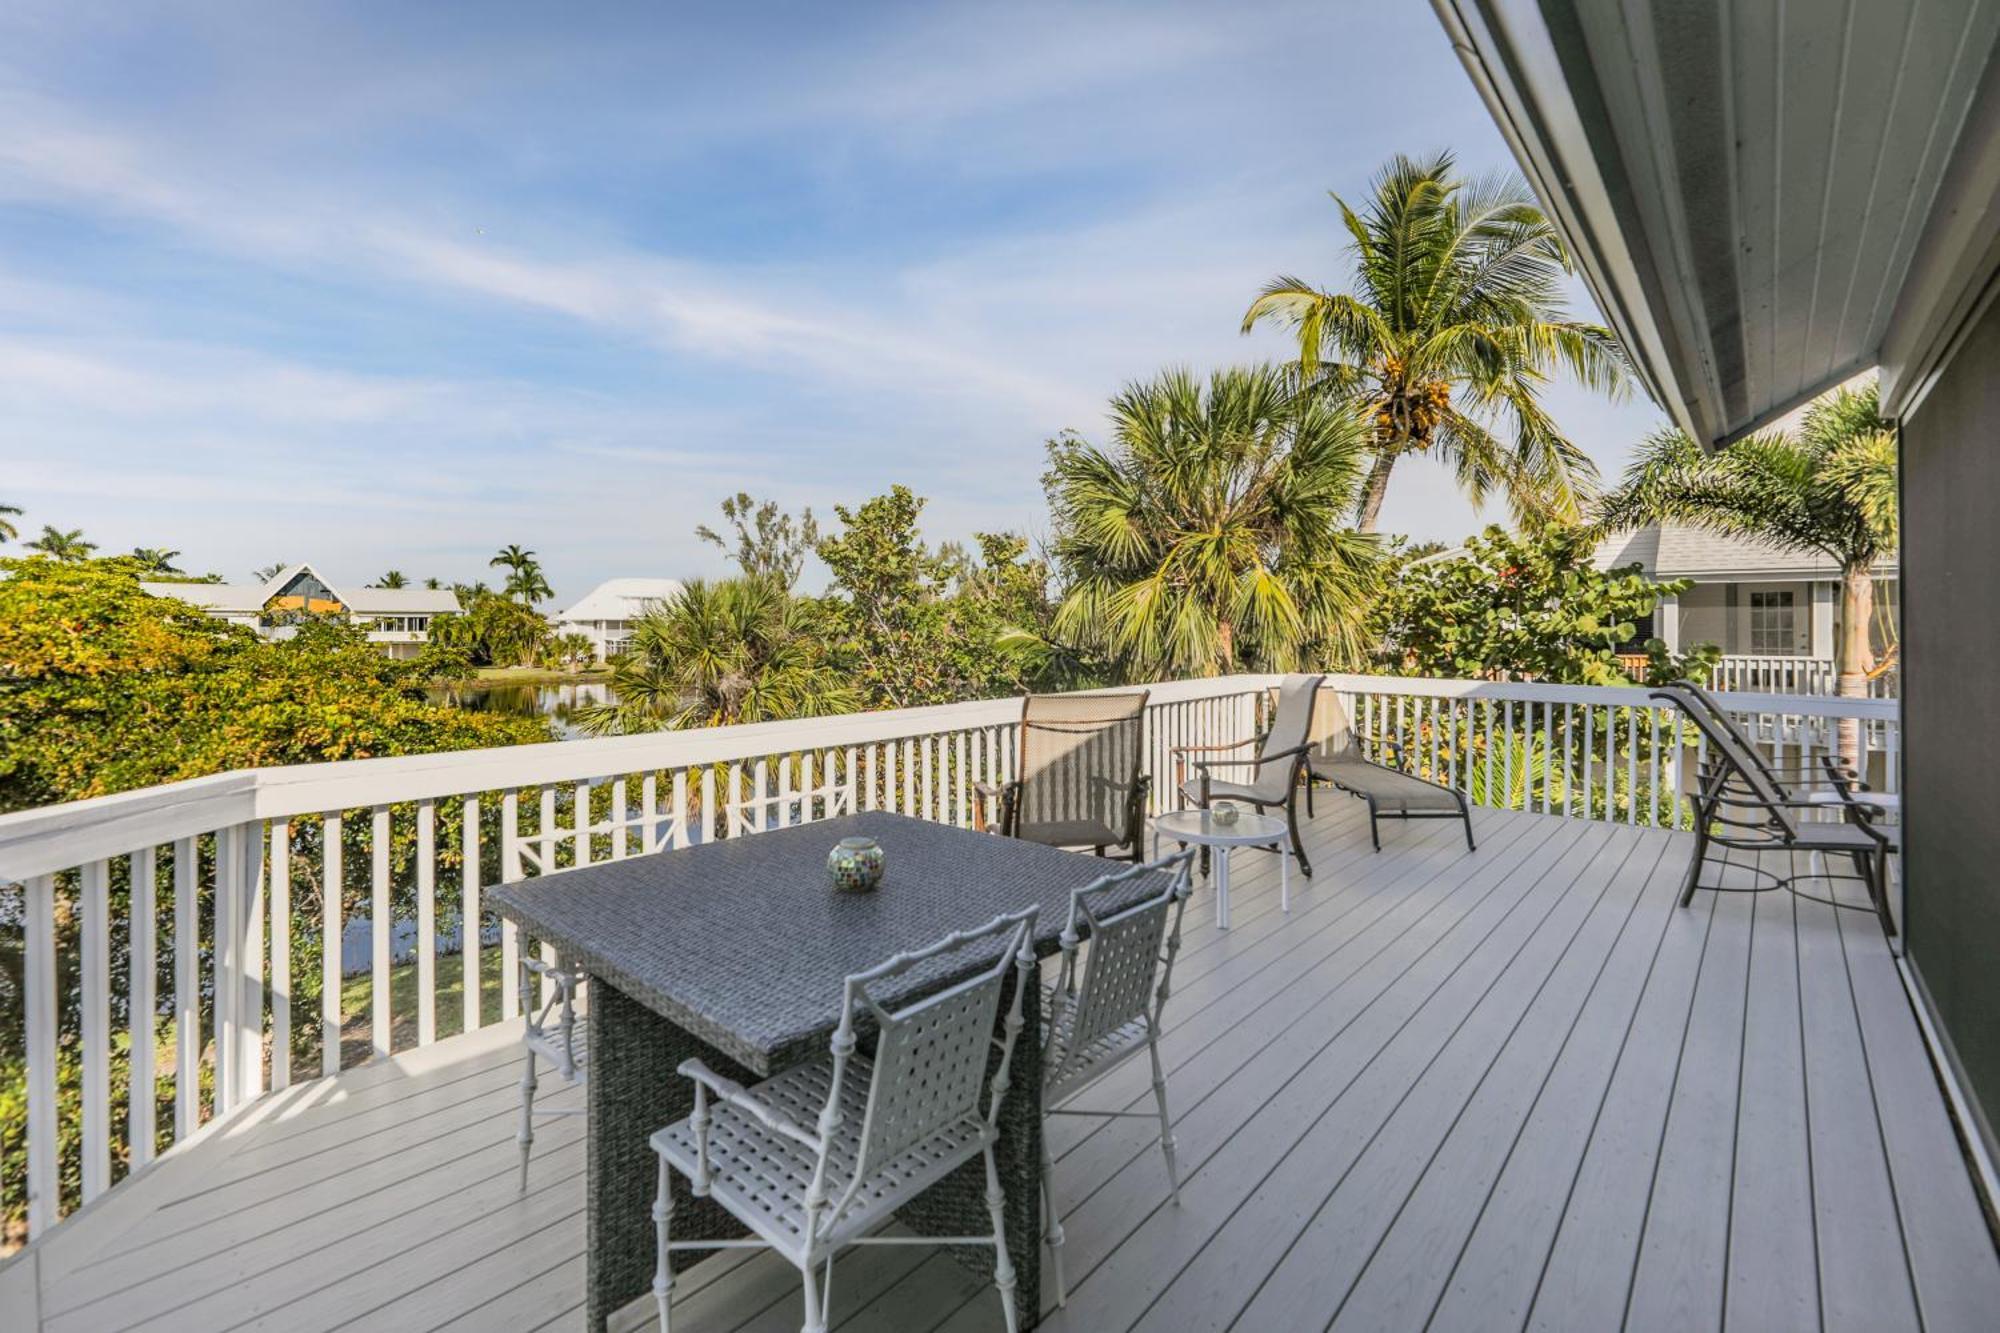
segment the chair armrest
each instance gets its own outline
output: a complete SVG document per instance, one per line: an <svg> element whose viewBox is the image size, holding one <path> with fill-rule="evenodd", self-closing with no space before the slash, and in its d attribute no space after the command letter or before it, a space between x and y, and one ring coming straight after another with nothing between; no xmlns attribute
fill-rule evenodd
<svg viewBox="0 0 2000 1333"><path fill-rule="evenodd" d="M536 958L524 956L520 960L524 970L533 975L547 978L567 994L572 996L580 978L577 973L558 964L551 964Z"/></svg>
<svg viewBox="0 0 2000 1333"><path fill-rule="evenodd" d="M710 1091L721 1101L752 1116L769 1129L790 1138L815 1151L821 1147L818 1137L804 1129L781 1111L759 1100L740 1084L714 1072L698 1058L691 1058L677 1066L677 1072Z"/></svg>
<svg viewBox="0 0 2000 1333"><path fill-rule="evenodd" d="M1011 808L1019 798L1022 783L1018 779L1002 783L974 782L973 814L975 831L992 831L1004 834L1009 832Z"/></svg>
<svg viewBox="0 0 2000 1333"><path fill-rule="evenodd" d="M1256 743L1262 737L1251 737L1234 742L1220 744L1180 746L1171 747L1169 753L1173 755L1218 752L1239 749L1244 746Z"/></svg>
<svg viewBox="0 0 2000 1333"><path fill-rule="evenodd" d="M1311 743L1247 759L1195 760L1196 769L1206 770L1213 767L1234 767L1257 766L1306 754L1315 748Z"/></svg>

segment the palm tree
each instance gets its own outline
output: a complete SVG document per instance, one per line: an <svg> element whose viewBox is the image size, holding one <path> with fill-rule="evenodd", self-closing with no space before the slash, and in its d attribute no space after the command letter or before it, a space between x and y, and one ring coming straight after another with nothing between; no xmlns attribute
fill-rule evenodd
<svg viewBox="0 0 2000 1333"><path fill-rule="evenodd" d="M506 594L530 605L538 604L554 595L538 564L532 563L510 575L505 586Z"/></svg>
<svg viewBox="0 0 2000 1333"><path fill-rule="evenodd" d="M819 638L806 622L807 602L791 596L777 579L745 577L712 582L691 581L677 595L652 605L634 625L630 647L614 664L610 685L617 702L578 711L579 725L599 735L795 718L848 711L859 705L859 694L825 661Z"/></svg>
<svg viewBox="0 0 2000 1333"><path fill-rule="evenodd" d="M254 577L260 583L267 582L275 578L290 566L284 561L273 562L252 572Z"/></svg>
<svg viewBox="0 0 2000 1333"><path fill-rule="evenodd" d="M514 573L536 564L536 552L524 548L517 544L511 543L502 547L489 562L489 567L503 567Z"/></svg>
<svg viewBox="0 0 2000 1333"><path fill-rule="evenodd" d="M24 512L20 507L9 505L0 505L0 543L19 538L18 527L8 520L10 516L19 516Z"/></svg>
<svg viewBox="0 0 2000 1333"><path fill-rule="evenodd" d="M392 569L388 571L378 579L374 586L381 589L393 590L406 588L408 584L407 578L401 571Z"/></svg>
<svg viewBox="0 0 2000 1333"><path fill-rule="evenodd" d="M84 540L81 528L64 531L57 530L51 525L44 525L41 536L36 540L26 544L26 549L35 551L60 561L79 562L86 560L97 547L96 543Z"/></svg>
<svg viewBox="0 0 2000 1333"><path fill-rule="evenodd" d="M1549 417L1539 397L1550 374L1561 368L1596 390L1622 395L1629 379L1624 354L1612 333L1600 325L1567 319L1562 289L1572 263L1555 230L1517 179L1466 182L1455 177L1450 153L1419 162L1399 154L1378 174L1362 212L1334 195L1350 237L1354 293L1328 292L1289 275L1273 279L1249 308L1242 329L1273 319L1296 330L1299 372L1319 386L1363 402L1372 423L1373 464L1357 510L1360 529L1374 531L1392 470L1405 455L1430 453L1452 469L1461 490L1477 504L1498 490L1518 520L1574 520L1595 484L1595 466Z"/></svg>
<svg viewBox="0 0 2000 1333"><path fill-rule="evenodd" d="M428 590L440 590L443 586L441 579L435 576L431 576L424 579L424 587Z"/></svg>
<svg viewBox="0 0 2000 1333"><path fill-rule="evenodd" d="M1616 490L1605 496L1598 511L1601 524L1612 529L1675 521L1721 533L1757 538L1791 551L1825 554L1841 566L1842 626L1837 648L1838 695L1865 698L1875 661L1870 635L1874 603L1874 564L1898 547L1897 448L1891 425L1879 415L1876 385L1841 389L1810 405L1797 435L1762 433L1708 455L1680 431L1662 431L1647 439ZM1859 720L1843 719L1840 725L1842 759L1853 767L1861 761Z"/></svg>
<svg viewBox="0 0 2000 1333"><path fill-rule="evenodd" d="M1048 487L1055 528L1054 552L1068 585L1052 622L1056 637L1105 653L1140 675L1226 673L1253 662L1283 667L1320 655L1353 655L1379 551L1373 538L1346 528L1367 459L1367 432L1353 409L1323 394L1298 391L1296 378L1280 367L1219 370L1205 382L1183 369L1128 387L1112 404L1115 445L1107 452L1071 438L1052 444Z"/></svg>
<svg viewBox="0 0 2000 1333"><path fill-rule="evenodd" d="M132 558L144 565L145 572L162 575L176 575L182 572L174 566L173 561L181 555L181 551L162 548L134 548Z"/></svg>

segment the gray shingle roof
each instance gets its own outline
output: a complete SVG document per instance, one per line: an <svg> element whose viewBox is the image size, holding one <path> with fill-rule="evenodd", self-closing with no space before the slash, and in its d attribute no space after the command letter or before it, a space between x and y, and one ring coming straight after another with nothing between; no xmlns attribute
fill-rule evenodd
<svg viewBox="0 0 2000 1333"><path fill-rule="evenodd" d="M1824 554L1791 550L1749 538L1720 534L1680 524L1663 524L1614 534L1599 544L1595 564L1604 570L1640 562L1650 576L1660 578L1692 578L1702 581L1760 578L1832 579L1839 575L1839 564ZM1897 562L1891 557L1879 563L1882 571L1894 571Z"/></svg>

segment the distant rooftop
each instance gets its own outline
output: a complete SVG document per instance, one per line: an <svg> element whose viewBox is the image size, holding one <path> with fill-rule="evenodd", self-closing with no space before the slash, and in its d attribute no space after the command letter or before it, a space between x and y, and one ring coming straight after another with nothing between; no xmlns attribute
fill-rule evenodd
<svg viewBox="0 0 2000 1333"><path fill-rule="evenodd" d="M303 577L315 580L353 614L440 614L459 610L456 594L450 589L403 588L389 589L355 585L337 585L321 576L311 565L302 562L285 568L268 581L257 583L222 584L144 581L139 585L150 595L175 598L217 614L235 613L250 614L261 611L269 602Z"/></svg>
<svg viewBox="0 0 2000 1333"><path fill-rule="evenodd" d="M1822 553L1791 550L1751 538L1721 534L1681 524L1664 524L1619 532L1599 544L1594 563L1602 570L1638 563L1650 577L1707 579L1762 578L1830 579L1839 577L1839 563ZM1892 556L1878 562L1878 569L1893 572L1896 560Z"/></svg>
<svg viewBox="0 0 2000 1333"><path fill-rule="evenodd" d="M557 617L558 623L631 620L641 616L649 604L676 597L683 589L682 582L667 578L625 577L606 580Z"/></svg>

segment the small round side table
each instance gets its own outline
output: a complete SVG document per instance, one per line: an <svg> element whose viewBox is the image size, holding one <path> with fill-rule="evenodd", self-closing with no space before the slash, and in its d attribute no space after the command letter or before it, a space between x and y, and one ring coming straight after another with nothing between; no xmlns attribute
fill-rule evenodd
<svg viewBox="0 0 2000 1333"><path fill-rule="evenodd" d="M1242 808L1235 821L1228 824L1216 822L1209 810L1184 810L1158 815L1153 822L1153 851L1156 859L1162 838L1186 845L1215 848L1216 925L1220 929L1230 928L1230 851L1242 846L1273 847L1281 859L1281 909L1289 913L1289 868L1288 825L1284 819Z"/></svg>

